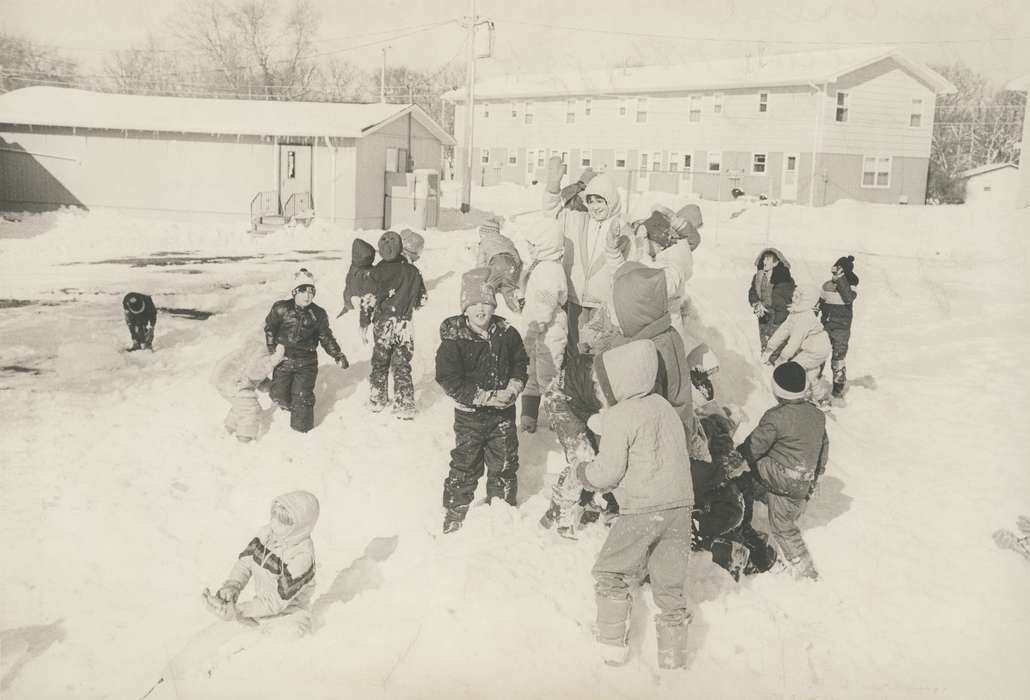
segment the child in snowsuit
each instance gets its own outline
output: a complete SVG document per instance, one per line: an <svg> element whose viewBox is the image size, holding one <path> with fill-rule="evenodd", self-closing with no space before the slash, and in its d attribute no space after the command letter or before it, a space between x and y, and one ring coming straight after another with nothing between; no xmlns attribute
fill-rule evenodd
<svg viewBox="0 0 1030 700"><path fill-rule="evenodd" d="M480 240L476 252L476 266L491 268L490 284L502 295L508 308L515 314L521 311L523 303L520 297L521 290L519 286L523 265L521 258L512 240L500 233L500 222L495 217L487 221L479 227Z"/></svg>
<svg viewBox="0 0 1030 700"><path fill-rule="evenodd" d="M299 636L309 631L311 621L309 608L314 587L315 565L314 547L310 536L319 515L319 502L313 494L305 491L295 491L278 496L272 503L269 523L262 527L239 555L226 580L214 595L206 588L203 596L209 608L222 619L239 621L250 624L271 624L280 629L288 629ZM251 580L254 585L254 597L242 603L237 602L241 592Z"/></svg>
<svg viewBox="0 0 1030 700"><path fill-rule="evenodd" d="M446 318L440 325L441 342L436 354L436 381L455 402L454 422L455 444L443 490L443 505L446 511L443 527L444 534L460 528L473 499L477 484L485 469L487 473L487 499L500 498L514 507L517 495L518 439L515 403L526 383L529 360L520 335L505 319L492 314L496 308L496 291L489 283L491 273L489 268L476 268L462 275L460 301L462 314Z"/></svg>
<svg viewBox="0 0 1030 700"><path fill-rule="evenodd" d="M692 251L697 249L701 241L701 237L698 230L702 224L700 207L696 204L687 204L675 213L670 209L661 205L656 206L648 218L632 223L633 228L644 227L647 238L656 243L662 248L666 248L675 240L685 239Z"/></svg>
<svg viewBox="0 0 1030 700"><path fill-rule="evenodd" d="M525 305L522 315L527 324L525 344L529 358L528 381L522 396L522 412L519 426L527 432L535 433L542 394L558 376L565 353L568 331L567 315L564 307L567 301L568 287L562 262L566 240L557 221L547 218L537 224L526 237L532 259L525 291Z"/></svg>
<svg viewBox="0 0 1030 700"><path fill-rule="evenodd" d="M831 347L829 337L816 315L815 307L819 302L818 289L811 285L802 285L795 288L787 319L781 324L770 338L762 359L766 364L773 364L773 353L779 352L778 362L794 361L804 368L808 377L808 395L817 402L822 402L826 396L820 377L823 368L831 353Z"/></svg>
<svg viewBox="0 0 1030 700"><path fill-rule="evenodd" d="M790 273L790 263L781 252L774 248L765 248L756 259L757 271L753 277L748 293L748 300L758 321L761 350L766 351L769 339L775 331L787 318L787 308L791 300L795 285Z"/></svg>
<svg viewBox="0 0 1030 700"><path fill-rule="evenodd" d="M854 257L849 255L838 259L831 269L831 279L823 284L820 297L821 322L829 337L832 349L831 366L833 377L832 395L837 398L842 397L846 384L846 371L845 362L848 349L852 319L852 304L858 293L851 289L859 284L859 278L854 272Z"/></svg>
<svg viewBox="0 0 1030 700"><path fill-rule="evenodd" d="M157 310L150 296L130 291L123 299L123 307L125 319L133 343L129 350L130 352L141 349L152 350L152 346L157 316Z"/></svg>
<svg viewBox="0 0 1030 700"><path fill-rule="evenodd" d="M274 303L265 320L265 338L268 354L275 353L277 344L285 347L285 359L274 368L270 392L272 401L284 410L289 410L291 415L291 428L299 432L308 432L314 426L315 383L318 371L318 362L316 348L319 343L341 369L346 369L349 365L332 332L327 314L323 308L312 302L316 293L313 275L303 267L294 275L291 297Z"/></svg>
<svg viewBox="0 0 1030 700"><path fill-rule="evenodd" d="M277 345L274 353L269 354L264 342L248 342L244 347L220 361L215 370L214 383L221 396L231 402L231 408L225 419L224 424L228 432L235 435L240 442L250 442L258 437L261 408L257 398L257 390L268 386L268 378L285 356L285 347Z"/></svg>
<svg viewBox="0 0 1030 700"><path fill-rule="evenodd" d="M411 365L414 349L413 323L412 318L414 310L420 308L428 298L422 275L416 267L402 257L403 243L400 235L393 231L387 231L381 237L378 244L381 259L374 269L373 276L376 302L372 317L374 346L371 359L369 408L373 412L380 412L390 404L388 381L392 369L394 397L392 409L397 417L404 420L414 419L416 409Z"/></svg>
<svg viewBox="0 0 1030 700"><path fill-rule="evenodd" d="M374 246L359 238L355 238L352 244L352 261L346 277L343 298L344 304L337 318L355 308L355 298L359 312L359 328L363 339L367 338L367 329L371 323L372 312L375 305L375 286L372 278L373 264L376 252Z"/></svg>
<svg viewBox="0 0 1030 700"><path fill-rule="evenodd" d="M690 616L684 591L691 541L691 511L694 499L690 473L685 467L689 455L680 419L667 400L653 392L659 369L659 357L653 341L638 340L602 353L594 359L596 379L606 407L598 427L602 435L599 453L590 461L577 463L575 471L578 482L591 491L614 491L621 508L594 565L598 641L606 663L622 664L628 656L627 640L631 601L630 589L645 569L650 577L654 600L661 612L655 618L660 669L685 667L687 626Z"/></svg>
<svg viewBox="0 0 1030 700"><path fill-rule="evenodd" d="M737 449L750 468L743 481L746 505L744 527L750 528L752 503L757 499L767 504L772 538L786 562L791 566L796 576L816 579L818 575L812 558L802 537L798 522L827 463L829 446L825 425L826 415L806 399L808 374L797 362L784 362L773 371L773 389L778 405L765 412L758 425Z"/></svg>
<svg viewBox="0 0 1030 700"><path fill-rule="evenodd" d="M400 233L402 244L402 255L408 262L414 265L420 257L424 248L425 242L424 237L412 230L405 228Z"/></svg>

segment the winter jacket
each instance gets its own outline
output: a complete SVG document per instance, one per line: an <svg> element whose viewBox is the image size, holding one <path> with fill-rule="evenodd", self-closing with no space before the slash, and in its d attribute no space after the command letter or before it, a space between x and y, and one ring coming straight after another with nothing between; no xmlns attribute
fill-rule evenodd
<svg viewBox="0 0 1030 700"><path fill-rule="evenodd" d="M372 275L374 258L376 250L372 245L361 239L357 238L352 242L352 262L347 274L343 296L344 304L342 314L354 309L353 298L358 299L360 317L359 322L362 328L367 327L371 321L371 316L375 303L375 285Z"/></svg>
<svg viewBox="0 0 1030 700"><path fill-rule="evenodd" d="M292 299L275 301L265 321L265 335L266 345L269 353L274 352L276 344L281 344L286 348L286 358L315 355L317 345L321 344L324 351L336 361L344 355L332 332L327 314L324 309L313 303L305 307L298 307Z"/></svg>
<svg viewBox="0 0 1030 700"><path fill-rule="evenodd" d="M858 296L844 275L835 280L831 279L823 284L820 295L820 308L822 325L828 331L849 331L852 323L853 301Z"/></svg>
<svg viewBox="0 0 1030 700"><path fill-rule="evenodd" d="M786 319L795 284L790 272L790 263L781 252L774 248L765 248L756 259L756 266L758 270L753 277L748 293L748 302L752 306L761 301L767 307L768 311L765 315L759 318L760 322L765 323L780 324ZM771 270L769 282L771 286L770 299L763 301L760 290L760 277L763 273L761 267L762 259L766 253L774 253L781 262ZM771 309L766 302L771 301Z"/></svg>
<svg viewBox="0 0 1030 700"><path fill-rule="evenodd" d="M260 420L261 408L257 400L256 389L271 373L282 357L269 354L263 341L255 339L219 361L214 370L212 377L212 383L223 398L231 402L231 408L225 420L226 428L241 437L257 438Z"/></svg>
<svg viewBox="0 0 1030 700"><path fill-rule="evenodd" d="M603 413L600 449L593 461L578 464L576 473L584 488L594 491L613 491L623 514L646 513L673 508L693 506L694 498L686 440L679 417L666 399L652 392L659 366L657 349L652 341L640 340L607 351L594 358L595 374L609 406Z"/></svg>
<svg viewBox="0 0 1030 700"><path fill-rule="evenodd" d="M557 256L551 251L541 253L538 249L537 255L546 255L548 259L538 259L533 262L532 269L526 284L525 295L525 305L521 314L526 324L526 344L531 345L539 341L545 343L556 367L560 367L565 351L568 332L568 321L565 306L568 296L568 287L564 269L560 261L562 250L557 251ZM540 382L541 386L546 386L546 382L552 378L548 377Z"/></svg>
<svg viewBox="0 0 1030 700"><path fill-rule="evenodd" d="M821 323L815 314L814 307L818 300L814 293L806 287L801 287L797 301L793 302L786 320L780 325L769 339L766 353L771 353L783 346L779 356L779 362L794 361L809 371L817 368L829 359L831 351L829 338Z"/></svg>
<svg viewBox="0 0 1030 700"><path fill-rule="evenodd" d="M675 243L663 249L650 262L645 255L640 262L650 267L665 270L666 292L671 325L683 336L684 328L680 310L685 296L685 284L691 278L693 271L693 257L690 245ZM621 263L626 261L626 254L624 250L610 250L609 255L618 259Z"/></svg>
<svg viewBox="0 0 1030 700"><path fill-rule="evenodd" d="M613 257L607 245L610 229L614 228L617 235L624 232L620 216L621 207L620 198L614 181L608 174L602 173L592 179L581 194L566 202L559 192L543 192L543 207L544 214L556 217L561 224L564 234L571 242L563 262L569 282L568 296L570 301L584 307L598 307L606 304L610 296L611 276L621 260ZM589 195L603 196L609 207L608 218L602 221L595 221L588 212L578 209Z"/></svg>
<svg viewBox="0 0 1030 700"><path fill-rule="evenodd" d="M152 297L140 293L130 292L123 299L123 307L126 323L147 324L156 325L157 310Z"/></svg>
<svg viewBox="0 0 1030 700"><path fill-rule="evenodd" d="M243 617L257 618L296 613L308 608L314 588L315 566L314 549L310 534L318 518L318 503L311 494L302 491L284 494L276 499L292 516L294 523L291 529L281 536L274 535L269 525L264 526L240 554L223 585L242 590L250 580L254 583L254 597L236 606Z"/></svg>
<svg viewBox="0 0 1030 700"><path fill-rule="evenodd" d="M373 313L373 321L389 318L404 320L410 320L415 309L421 308L427 300L427 292L422 276L417 267L399 257L392 260L382 260L374 266L372 275L375 287L375 305Z"/></svg>
<svg viewBox="0 0 1030 700"><path fill-rule="evenodd" d="M441 343L436 352L436 381L455 402L461 411L489 411L506 410L478 405L477 400L484 393L506 388L510 380L515 380L524 387L528 377L528 358L520 333L502 317L492 316L485 338L472 329L464 315L457 315L445 319L440 326Z"/></svg>
<svg viewBox="0 0 1030 700"><path fill-rule="evenodd" d="M774 493L795 498L808 498L816 480L823 472L828 459L829 442L825 428L826 416L818 407L804 399L783 402L765 412L758 425L737 449L760 480Z"/></svg>
<svg viewBox="0 0 1030 700"><path fill-rule="evenodd" d="M480 234L480 240L476 252L476 267L488 267L492 258L496 255L504 253L511 256L517 267L521 268L522 261L514 242L509 238L499 233Z"/></svg>

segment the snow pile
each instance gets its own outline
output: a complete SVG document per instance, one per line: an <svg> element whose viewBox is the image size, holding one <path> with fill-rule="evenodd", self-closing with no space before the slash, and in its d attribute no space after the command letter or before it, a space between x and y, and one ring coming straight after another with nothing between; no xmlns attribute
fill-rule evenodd
<svg viewBox="0 0 1030 700"><path fill-rule="evenodd" d="M439 321L457 312L458 286L476 230L430 233L421 263L431 302L417 316L413 371L421 414L410 424L366 412L368 357L350 313L332 323L353 368L340 372L322 355L313 432L295 434L284 414L267 409L259 442L241 446L220 427L227 408L208 381L213 364L256 329L298 265L308 266L319 279L317 302L336 316L353 233L320 226L251 240L226 229L65 212L3 225L48 229L32 237L0 240L0 296L27 302L0 310L3 414L0 529L8 557L0 622L0 693L5 698L140 698L155 684L171 659L204 647L182 685L155 687L154 697L441 697L763 697L1018 698L1028 686L1029 566L1013 553L995 549L989 534L1030 510L1025 441L1030 373L1022 352L1030 338L1023 244L1012 242L1025 217L967 218L962 208L839 206L815 209L704 202L706 224L690 284L693 324L721 359L716 391L745 417L738 441L772 403L767 372L757 365L757 332L745 295L757 249L770 241L790 256L797 279L822 283L837 256L853 252L861 281L849 358L850 393L829 422L831 464L801 524L823 578L815 584L770 574L735 583L702 553L691 558L689 588L694 605L687 672L660 674L656 667L652 601L646 585L635 598L629 665L605 668L594 652L591 565L606 533L596 526L571 543L536 525L563 459L550 431L521 436L519 508L477 502L460 533L442 537L440 497L452 445L452 407L432 378ZM273 496L300 487L318 494L323 513L314 535L318 563L314 634L297 642L261 637L215 622L200 604L199 590L218 584L266 516ZM160 307L212 311L206 321L162 311L153 353L121 353L128 341L119 302L129 287L154 293ZM507 216L531 209L538 188L476 190L474 205ZM188 250L201 257L240 255L240 259L169 266L153 265L154 253ZM144 256L144 266L77 264L116 256ZM965 240L990 241L990 256L967 255ZM508 224L517 238L532 216ZM943 247L925 247L936 229ZM39 374L5 370L23 364Z"/></svg>

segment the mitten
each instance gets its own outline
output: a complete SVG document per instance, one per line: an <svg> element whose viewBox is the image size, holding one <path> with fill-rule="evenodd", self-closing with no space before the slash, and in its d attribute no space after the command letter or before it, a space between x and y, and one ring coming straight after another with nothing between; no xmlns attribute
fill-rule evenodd
<svg viewBox="0 0 1030 700"><path fill-rule="evenodd" d="M222 598L221 593L226 590L224 586L217 595L212 593L206 587L202 593L203 600L207 609L221 619L227 621L235 618L235 608L234 597L232 601ZM235 588L235 594L238 595L239 591Z"/></svg>
<svg viewBox="0 0 1030 700"><path fill-rule="evenodd" d="M278 365L285 357L285 347L282 344L276 345L275 350L270 354L270 359L274 365Z"/></svg>
<svg viewBox="0 0 1030 700"><path fill-rule="evenodd" d="M753 305L753 311L756 316L760 317L764 316L767 312L766 307L760 302L756 302Z"/></svg>
<svg viewBox="0 0 1030 700"><path fill-rule="evenodd" d="M591 167L587 167L579 176L578 181L585 187L597 174Z"/></svg>
<svg viewBox="0 0 1030 700"><path fill-rule="evenodd" d="M335 361L338 367L345 370L349 368L349 363L345 355L342 354L337 357Z"/></svg>

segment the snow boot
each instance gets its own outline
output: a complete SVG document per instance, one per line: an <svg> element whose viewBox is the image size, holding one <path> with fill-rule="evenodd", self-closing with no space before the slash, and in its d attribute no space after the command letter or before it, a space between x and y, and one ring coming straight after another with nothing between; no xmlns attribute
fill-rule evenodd
<svg viewBox="0 0 1030 700"><path fill-rule="evenodd" d="M656 618L657 656L659 668L666 670L686 668L687 634L688 626L685 622L677 625L667 625Z"/></svg>
<svg viewBox="0 0 1030 700"><path fill-rule="evenodd" d="M602 660L609 665L623 665L628 658L628 630L630 613L632 602L629 597L617 599L597 594L596 598L597 614L596 620L597 632L597 640Z"/></svg>
<svg viewBox="0 0 1030 700"><path fill-rule="evenodd" d="M715 538L711 543L712 561L728 571L735 581L739 581L740 576L746 569L749 563L750 555L749 549L742 543L721 538Z"/></svg>
<svg viewBox="0 0 1030 700"><path fill-rule="evenodd" d="M413 406L408 406L394 405L393 412L394 416L399 420L409 421L414 419L416 416L416 408Z"/></svg>
<svg viewBox="0 0 1030 700"><path fill-rule="evenodd" d="M807 552L796 559L788 560L790 567L795 578L799 580L805 578L815 581L819 578L817 571L810 555Z"/></svg>
<svg viewBox="0 0 1030 700"><path fill-rule="evenodd" d="M468 510L468 506L456 506L458 507L447 508L443 524L443 534L449 534L455 532L460 529Z"/></svg>
<svg viewBox="0 0 1030 700"><path fill-rule="evenodd" d="M842 398L844 393L845 384L842 382L834 382L832 389L832 396L835 398Z"/></svg>
<svg viewBox="0 0 1030 700"><path fill-rule="evenodd" d="M748 561L742 572L746 575L750 575L767 572L773 568L777 562L777 551L762 534L752 528L748 527L742 531L742 539L749 552Z"/></svg>

